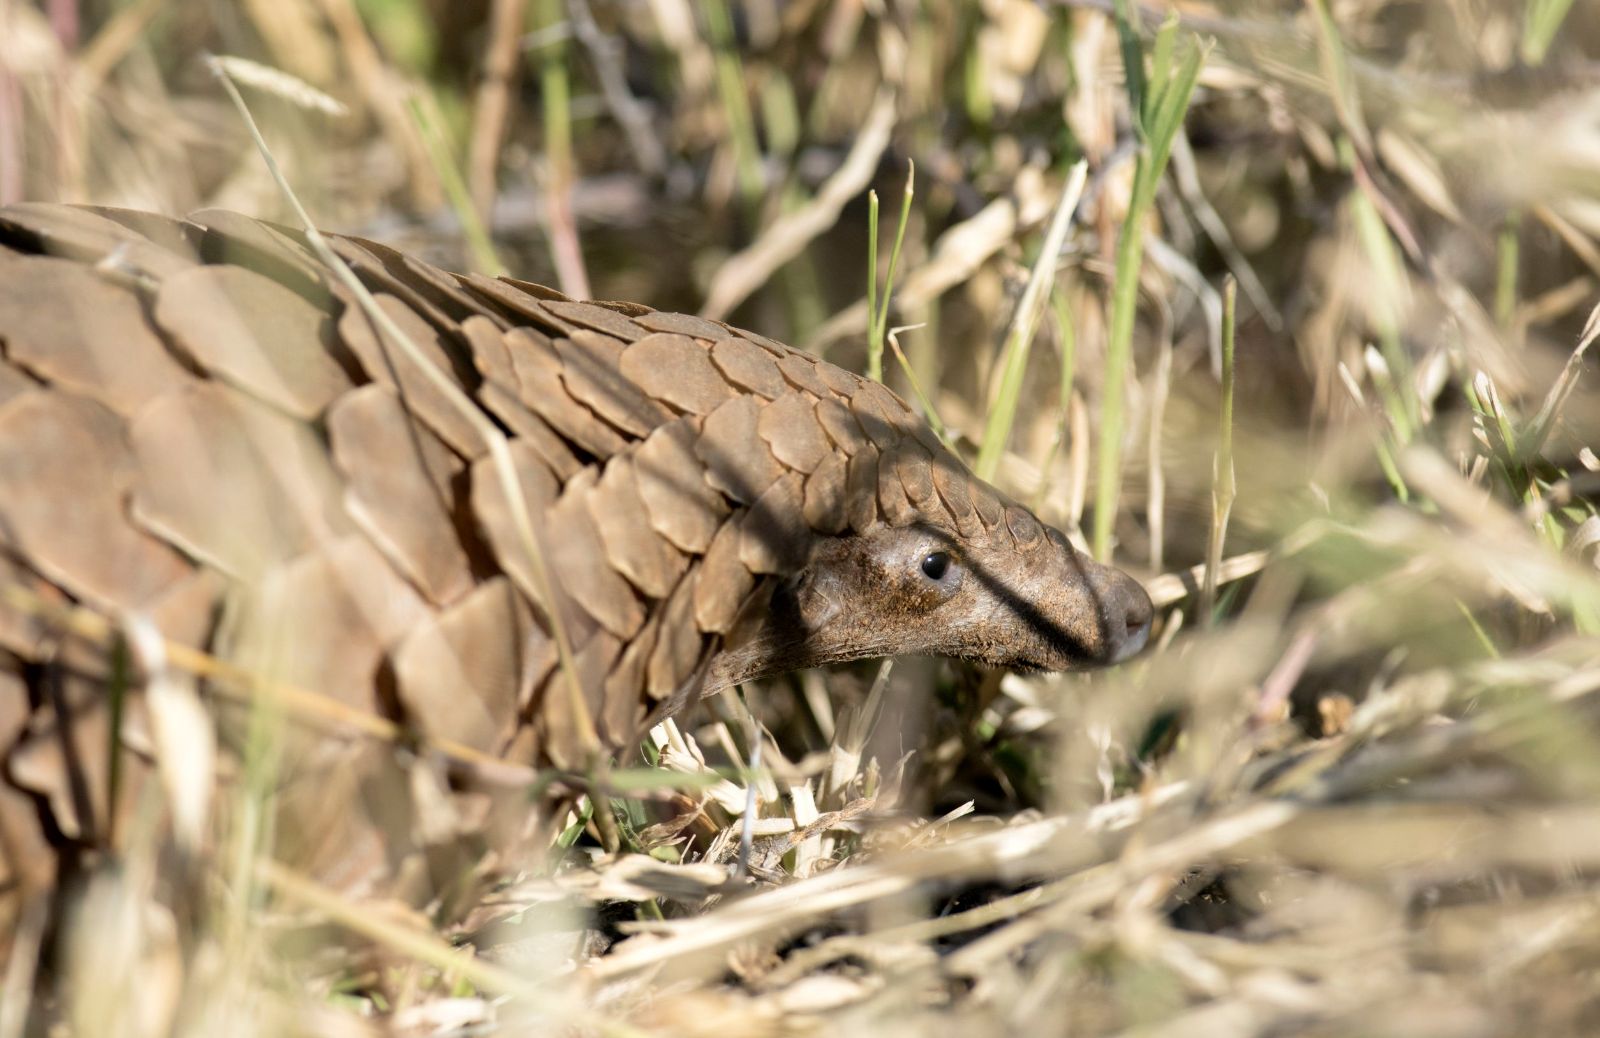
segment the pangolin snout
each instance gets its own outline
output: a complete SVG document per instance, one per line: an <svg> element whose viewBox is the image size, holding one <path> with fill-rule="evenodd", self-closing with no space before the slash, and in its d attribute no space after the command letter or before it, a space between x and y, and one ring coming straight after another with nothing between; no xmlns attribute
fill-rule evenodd
<svg viewBox="0 0 1600 1038"><path fill-rule="evenodd" d="M1108 665L1119 663L1136 656L1147 645L1154 613L1153 604L1148 594L1139 582L1116 568L1095 564L1089 574L1089 581L1100 615L1103 638L1100 643L1102 657L1097 662Z"/></svg>

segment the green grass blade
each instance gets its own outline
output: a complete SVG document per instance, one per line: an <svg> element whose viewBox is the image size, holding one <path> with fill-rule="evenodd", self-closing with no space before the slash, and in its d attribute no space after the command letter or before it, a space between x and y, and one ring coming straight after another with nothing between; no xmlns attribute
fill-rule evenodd
<svg viewBox="0 0 1600 1038"><path fill-rule="evenodd" d="M1509 329L1515 316L1517 304L1520 240L1520 214L1514 211L1506 215L1497 239L1496 286L1494 300L1494 316L1501 329Z"/></svg>
<svg viewBox="0 0 1600 1038"><path fill-rule="evenodd" d="M921 325L887 329L886 340L897 360L914 396L923 410L924 416L937 438L947 446L951 443L947 427L937 413L932 401L924 391L911 363L899 344L897 333L922 327Z"/></svg>
<svg viewBox="0 0 1600 1038"><path fill-rule="evenodd" d="M764 190L765 178L762 170L761 155L745 84L743 67L735 45L733 25L724 0L706 0L702 7L714 53L717 90L728 124L729 136L734 150L735 172L739 192L746 205L754 207L759 203Z"/></svg>
<svg viewBox="0 0 1600 1038"><path fill-rule="evenodd" d="M912 162L908 167L908 175L902 198L900 217L886 272L885 283L880 294L878 283L879 201L875 191L869 191L868 236L869 240L868 269L868 340L867 375L875 380L882 381L882 360L894 279L902 249L914 194L915 166Z"/></svg>
<svg viewBox="0 0 1600 1038"><path fill-rule="evenodd" d="M1114 14L1125 77L1125 85L1136 124L1142 135L1142 116L1145 109L1146 83L1142 51L1134 14L1130 0L1116 0Z"/></svg>
<svg viewBox="0 0 1600 1038"><path fill-rule="evenodd" d="M475 267L492 277L507 273L508 269L501 260L471 198L470 190L452 154L437 116L437 106L430 95L418 95L409 99L408 108L453 212L459 221Z"/></svg>
<svg viewBox="0 0 1600 1038"><path fill-rule="evenodd" d="M883 341L882 329L878 325L878 312L877 263L879 232L879 201L876 190L868 192L868 277L867 300L868 311L867 376L876 381L882 381L882 363Z"/></svg>
<svg viewBox="0 0 1600 1038"><path fill-rule="evenodd" d="M1142 258L1144 225L1179 126L1185 116L1205 51L1196 43L1188 48L1179 67L1165 84L1156 84L1161 97L1148 130L1146 151L1137 159L1133 194L1117 245L1111 319L1109 331L1096 470L1096 492L1092 544L1094 556L1102 560L1109 558L1118 500L1124 419L1124 394L1131 362L1132 337L1137 311L1138 279Z"/></svg>
<svg viewBox="0 0 1600 1038"><path fill-rule="evenodd" d="M1070 171L1026 288L1016 310L999 362L1001 374L995 385L975 471L984 480L993 480L1013 426L1032 342L1051 286L1054 282L1059 256L1085 184L1088 163L1081 160Z"/></svg>
<svg viewBox="0 0 1600 1038"><path fill-rule="evenodd" d="M1555 37L1573 4L1573 0L1528 0L1524 13L1523 32L1520 51L1523 62L1530 66L1538 66L1542 64Z"/></svg>
<svg viewBox="0 0 1600 1038"><path fill-rule="evenodd" d="M902 249L914 194L915 164L912 160L908 165L908 175L902 198L902 204L895 239L886 273L885 284L878 321L878 327L884 330L887 326L888 314L893 285Z"/></svg>

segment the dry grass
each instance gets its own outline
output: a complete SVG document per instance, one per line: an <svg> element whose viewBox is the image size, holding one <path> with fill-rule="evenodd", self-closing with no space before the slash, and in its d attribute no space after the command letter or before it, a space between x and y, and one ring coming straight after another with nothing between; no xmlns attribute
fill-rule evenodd
<svg viewBox="0 0 1600 1038"><path fill-rule="evenodd" d="M1154 651L1111 673L1019 678L918 661L794 677L720 698L654 733L642 766L614 771L602 825L579 815L544 859L478 863L462 903L407 906L324 888L270 860L271 773L243 769L196 806L195 760L153 789L47 963L43 915L15 918L0 996L0 1038L21 1034L691 1034L928 1033L1463 1035L1600 1031L1600 457L1600 399L1588 345L1600 284L1600 10L1559 0L1355 0L1175 2L1176 28L1158 33L1167 9L1096 0L429 3L397 0L95 5L0 0L0 201L60 198L181 212L210 204L293 220L200 54L233 53L282 70L349 109L343 117L297 103L294 87L246 90L285 173L323 226L383 238L459 268L497 258L520 276L672 309L707 309L864 369L869 325L889 327L928 403L969 461L987 441L999 484L1085 544L1084 530L1148 580L1163 609ZM909 158L919 178L886 319L868 313L866 191L875 187L897 214ZM1204 57L1165 171L1140 146L1152 120L1129 116L1193 51ZM323 710L134 635L145 673L189 672L295 719ZM1039 253L1078 160L1089 172L1060 256ZM147 693L187 746L197 702L181 684ZM1236 328L1223 329L1225 278L1239 283Z"/></svg>

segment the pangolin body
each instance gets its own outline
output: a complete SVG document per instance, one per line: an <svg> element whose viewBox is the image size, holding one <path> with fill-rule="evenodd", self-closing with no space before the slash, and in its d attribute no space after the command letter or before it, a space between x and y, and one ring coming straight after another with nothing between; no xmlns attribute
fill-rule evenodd
<svg viewBox="0 0 1600 1038"><path fill-rule="evenodd" d="M751 332L633 304L576 302L531 283L449 274L370 241L333 237L333 246L409 338L480 410L465 416L375 324L296 233L219 210L179 220L130 211L27 204L0 211L0 582L120 618L145 616L169 639L267 676L517 763L585 767L585 726L608 752L633 745L647 720L728 682L830 661L904 653L945 654L1040 670L1111 661L1138 650L1151 614L1135 582L1076 554L1062 535L972 476L900 399L881 385ZM38 870L42 846L103 846L120 805L107 803L107 654L0 605L0 736L6 784L0 794L0 871L14 881ZM557 599L583 704L561 693L551 625L516 513L481 429L485 417L503 432ZM123 742L149 751L137 695L124 709ZM331 804L339 779L319 779L305 798Z"/></svg>

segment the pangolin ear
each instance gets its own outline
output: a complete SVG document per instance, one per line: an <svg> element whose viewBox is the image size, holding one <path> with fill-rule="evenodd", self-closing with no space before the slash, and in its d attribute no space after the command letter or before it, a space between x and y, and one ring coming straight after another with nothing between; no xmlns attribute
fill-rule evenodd
<svg viewBox="0 0 1600 1038"><path fill-rule="evenodd" d="M810 628L814 629L834 618L841 610L834 582L826 572L809 566L791 579L792 592L799 615Z"/></svg>

